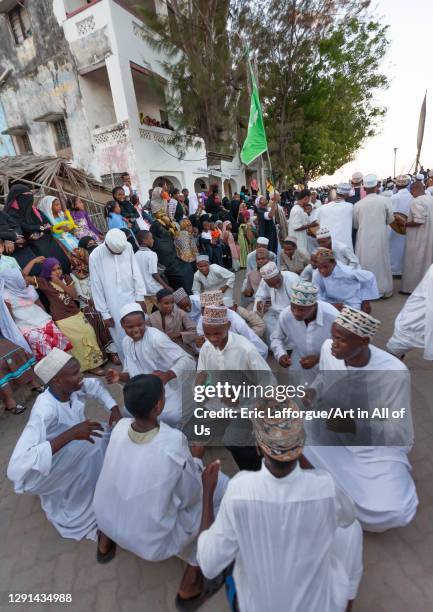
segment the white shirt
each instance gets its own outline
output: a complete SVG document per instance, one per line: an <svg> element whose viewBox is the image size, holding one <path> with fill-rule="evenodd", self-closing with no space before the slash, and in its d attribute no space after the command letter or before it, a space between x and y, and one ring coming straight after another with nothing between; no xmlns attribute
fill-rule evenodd
<svg viewBox="0 0 433 612"><path fill-rule="evenodd" d="M49 389L37 397L25 426L12 454L7 471L8 478L13 481L16 493L31 493L40 496L42 505L48 519L62 536L78 540L84 537L95 535L96 523L92 508L92 499L97 479L102 466L106 445L106 438L94 438L94 444L81 440L75 440L67 444L53 455L50 441L75 425L86 419L85 411L86 399L90 398L98 400L108 412L115 406L116 402L102 383L95 378L84 378L81 390L72 394L69 402L61 402L56 399Z"/></svg>
<svg viewBox="0 0 433 612"><path fill-rule="evenodd" d="M235 274L232 272L217 264L210 264L209 268L209 272L207 276L203 275L199 270L195 271L192 289L193 293L197 295L205 291L210 291L220 289L227 284L228 288L223 295L224 298L232 298L232 294L235 278Z"/></svg>
<svg viewBox="0 0 433 612"><path fill-rule="evenodd" d="M132 195L137 195L138 191L136 186L131 184L131 187L130 187L125 184L125 185L121 186L124 191L126 199L128 199L129 200Z"/></svg>
<svg viewBox="0 0 433 612"><path fill-rule="evenodd" d="M242 336L246 338L254 345L256 349L263 358L266 359L268 355L268 347L248 325L242 317L236 312L228 308L226 313L231 324L230 329L231 332ZM202 336L204 335L203 326L203 318L201 315L197 323L197 334Z"/></svg>
<svg viewBox="0 0 433 612"><path fill-rule="evenodd" d="M271 348L277 361L286 353L287 349L293 348L292 359L292 367L296 369L300 369L299 359L312 355L320 355L321 348L325 340L331 337L331 330L333 322L339 314L339 311L332 305L320 300L317 303L317 312L316 319L310 322L307 326L304 321L297 321L292 312L290 305L283 310L279 317L278 326L271 335Z"/></svg>
<svg viewBox="0 0 433 612"><path fill-rule="evenodd" d="M352 239L353 211L354 208L352 204L343 200L338 201L334 201L322 206L318 209L317 219L321 227L327 227L331 233L332 241L336 240L343 243L349 248L353 247Z"/></svg>
<svg viewBox="0 0 433 612"><path fill-rule="evenodd" d="M221 350L216 348L208 341L206 341L200 351L197 369L198 371L215 370L257 370L270 371L269 366L250 341L242 336L229 332L226 346Z"/></svg>
<svg viewBox="0 0 433 612"><path fill-rule="evenodd" d="M123 351L125 356L124 369L131 377L141 374L149 374L157 370L164 371L172 370L177 376L165 385L165 406L160 418L169 425L177 426L182 419L182 382L190 371L195 371L195 360L183 350L179 345L174 342L163 332L153 327L146 327L145 334L139 342L135 342L126 335L123 340Z"/></svg>
<svg viewBox="0 0 433 612"><path fill-rule="evenodd" d="M361 268L358 257L355 254L352 247L350 247L343 243L336 240L332 240L332 250L337 260L346 265L355 269Z"/></svg>
<svg viewBox="0 0 433 612"><path fill-rule="evenodd" d="M299 228L312 222L313 220L309 218L309 217L303 208L299 204L295 204L291 210L289 218L289 227L288 231L289 235L297 238L297 244L298 248L302 248L307 250L307 230L295 231Z"/></svg>
<svg viewBox="0 0 433 612"><path fill-rule="evenodd" d="M207 578L214 578L235 559L234 576L241 612L262 612L273 610L277 612L343 612L351 595L348 578L344 565L335 553L334 544L339 527L347 527L354 522L354 507L350 499L338 489L329 473L321 470L303 470L298 466L284 478L275 478L263 464L260 472L242 471L233 477L229 483L219 511L212 526L198 537L198 564Z"/></svg>
<svg viewBox="0 0 433 612"><path fill-rule="evenodd" d="M299 276L295 273L288 271L283 271L279 273L282 275L283 281L282 285L278 289L269 287L267 283L262 279L261 281L255 297L255 305L259 302L266 302L266 300L271 300L271 308L276 312L281 312L290 302L291 287L299 281Z"/></svg>
<svg viewBox="0 0 433 612"><path fill-rule="evenodd" d="M153 278L153 274L158 274L158 259L157 254L150 249L141 247L135 254L136 259L144 280L147 289L146 296L155 296L163 287Z"/></svg>

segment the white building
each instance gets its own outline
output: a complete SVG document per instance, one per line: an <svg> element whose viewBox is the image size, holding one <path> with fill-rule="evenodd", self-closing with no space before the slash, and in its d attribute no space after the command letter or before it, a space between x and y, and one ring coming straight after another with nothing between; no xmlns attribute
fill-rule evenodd
<svg viewBox="0 0 433 612"><path fill-rule="evenodd" d="M147 124L153 122L165 123L170 120L166 112L166 96L170 95L170 87L162 65L163 59L146 40L147 28L134 9L137 0L29 0L24 3L15 0L0 0L0 33L2 42L0 60L0 100L3 105L8 129L3 132L12 135L17 153L60 154L70 156L74 164L108 183L118 182L120 173L127 171L140 190L143 199L147 199L147 190L163 177L177 187L200 190L209 183L209 168L204 142L197 138L196 146L188 148L183 158L169 141L173 134L172 130ZM245 182L245 173L239 158L220 160L217 173L226 194L239 190ZM167 3L162 0L147 0L148 9L157 13L167 11Z"/></svg>

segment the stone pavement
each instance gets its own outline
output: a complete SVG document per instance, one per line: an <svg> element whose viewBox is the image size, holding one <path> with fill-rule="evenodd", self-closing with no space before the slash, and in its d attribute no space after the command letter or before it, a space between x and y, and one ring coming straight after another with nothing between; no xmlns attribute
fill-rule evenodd
<svg viewBox="0 0 433 612"><path fill-rule="evenodd" d="M15 442L28 417L25 413L19 416L0 414L0 548L1 552L0 575L0 610L54 610L67 609L76 612L170 612L175 610L174 599L184 564L178 558L156 563L147 563L122 550L118 550L115 560L106 566L97 565L95 558L95 543L88 541L77 542L61 538L45 518L37 498L15 495L10 482L6 478L6 467ZM411 457L420 503L418 512L414 520L408 527L389 531L383 534L364 534L364 574L354 612L427 612L433 609L433 365L423 360L421 351L416 350L407 355L406 362L413 372L413 414L415 426L415 445ZM392 299L374 303L373 314L383 321L375 342L381 348L391 334L395 317L406 298L396 293ZM72 593L72 604L23 606L19 604L8 605L7 593ZM223 590L201 609L205 612L222 612L228 610ZM234 473L234 464L224 450L223 470L230 474ZM89 416L104 416L103 410L90 405ZM115 386L111 390L120 399L119 387Z"/></svg>

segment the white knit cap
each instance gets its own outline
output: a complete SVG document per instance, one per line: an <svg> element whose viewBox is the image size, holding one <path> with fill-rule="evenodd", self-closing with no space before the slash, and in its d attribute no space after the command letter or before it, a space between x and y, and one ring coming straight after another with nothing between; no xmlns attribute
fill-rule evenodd
<svg viewBox="0 0 433 612"><path fill-rule="evenodd" d="M120 320L121 320L128 315L134 313L142 313L144 316L144 312L140 304L136 303L129 303L125 305L120 309Z"/></svg>
<svg viewBox="0 0 433 612"><path fill-rule="evenodd" d="M318 231L316 233L316 240L323 239L331 237L331 233L329 229L325 227L320 227Z"/></svg>
<svg viewBox="0 0 433 612"><path fill-rule="evenodd" d="M261 237L257 238L257 244L260 245L268 246L269 242L269 239L265 237Z"/></svg>
<svg viewBox="0 0 433 612"><path fill-rule="evenodd" d="M128 243L126 235L124 232L117 228L115 228L108 231L105 237L105 243L109 250L116 254L121 254L127 247Z"/></svg>
<svg viewBox="0 0 433 612"><path fill-rule="evenodd" d="M364 187L369 188L373 188L377 186L378 180L377 175L373 174L368 174L364 177L363 181Z"/></svg>
<svg viewBox="0 0 433 612"><path fill-rule="evenodd" d="M51 350L51 352L34 366L34 372L43 383L46 384L53 379L56 375L74 356L61 350L56 347Z"/></svg>
<svg viewBox="0 0 433 612"><path fill-rule="evenodd" d="M348 195L351 191L352 187L351 184L347 183L339 183L336 190L337 192L337 194L344 195Z"/></svg>

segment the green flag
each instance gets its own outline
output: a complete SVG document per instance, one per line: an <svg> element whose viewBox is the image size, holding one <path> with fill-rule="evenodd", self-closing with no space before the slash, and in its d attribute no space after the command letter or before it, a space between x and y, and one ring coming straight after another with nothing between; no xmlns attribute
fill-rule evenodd
<svg viewBox="0 0 433 612"><path fill-rule="evenodd" d="M251 163L258 157L268 149L267 141L260 101L258 89L252 69L250 64L250 73L252 84L252 91L248 132L240 154L241 160L246 166Z"/></svg>

